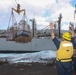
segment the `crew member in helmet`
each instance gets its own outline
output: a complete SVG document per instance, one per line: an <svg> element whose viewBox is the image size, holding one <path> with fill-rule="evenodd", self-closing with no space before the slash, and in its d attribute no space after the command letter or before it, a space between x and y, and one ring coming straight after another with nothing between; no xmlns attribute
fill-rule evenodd
<svg viewBox="0 0 76 75"><path fill-rule="evenodd" d="M74 51L73 60L74 64L73 62L74 70L74 75L76 75L76 39L75 32L73 32L74 38L73 37L71 41L73 41ZM74 26L71 22L70 25L73 26L73 30L74 30Z"/></svg>
<svg viewBox="0 0 76 75"><path fill-rule="evenodd" d="M12 8L12 10L13 10L19 14L20 14L23 10L25 14L25 9L20 10L20 4L17 4L17 9Z"/></svg>
<svg viewBox="0 0 76 75"><path fill-rule="evenodd" d="M74 51L72 42L70 42L72 37L74 37L74 33L73 35L74 31L73 26L72 29L72 36L70 32L67 32L63 33L62 37L62 41L60 42L56 37L54 34L54 33L53 29L54 25L53 23L50 23L51 33L51 37L53 41L57 48L56 55L56 64L57 74L60 75L72 75L72 58Z"/></svg>
<svg viewBox="0 0 76 75"><path fill-rule="evenodd" d="M74 65L74 71L75 75L76 75L76 35L74 38L74 53L73 57Z"/></svg>

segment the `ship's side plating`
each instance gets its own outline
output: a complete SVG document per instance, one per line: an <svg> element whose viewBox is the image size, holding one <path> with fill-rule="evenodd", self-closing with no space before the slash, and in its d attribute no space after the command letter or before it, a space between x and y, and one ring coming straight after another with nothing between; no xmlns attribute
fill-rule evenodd
<svg viewBox="0 0 76 75"><path fill-rule="evenodd" d="M32 52L36 51L49 50L56 50L56 48L54 44L51 39L52 38L38 38L40 39L36 38L33 38L31 42L27 43L23 44L25 43L21 44L23 43L17 43L13 41L6 41L6 39L4 38L0 38L0 43L1 41L0 46L0 53L3 52L5 53L10 52L8 53L12 52L10 53L15 52L21 52L19 53L24 52Z"/></svg>

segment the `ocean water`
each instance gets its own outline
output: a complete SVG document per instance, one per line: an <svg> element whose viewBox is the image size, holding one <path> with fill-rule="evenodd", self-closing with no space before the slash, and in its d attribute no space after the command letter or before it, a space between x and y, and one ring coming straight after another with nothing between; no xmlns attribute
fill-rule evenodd
<svg viewBox="0 0 76 75"><path fill-rule="evenodd" d="M31 53L5 53L7 54L0 53L0 61L8 61L9 63L13 63L26 62L28 63L33 62L43 62L44 63L48 61L56 58L56 51L48 50L47 51L43 51Z"/></svg>

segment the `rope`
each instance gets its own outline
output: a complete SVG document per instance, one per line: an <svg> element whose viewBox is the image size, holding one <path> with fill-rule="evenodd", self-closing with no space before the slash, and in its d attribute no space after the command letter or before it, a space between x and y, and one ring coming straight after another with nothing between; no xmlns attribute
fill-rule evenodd
<svg viewBox="0 0 76 75"><path fill-rule="evenodd" d="M23 16L20 14L23 20L25 20L25 16L26 18L27 23L28 21L27 15L26 17L25 15L25 11L23 15ZM15 3L18 4L17 1L18 0L15 0ZM13 1L14 0L12 0L12 1Z"/></svg>
<svg viewBox="0 0 76 75"><path fill-rule="evenodd" d="M41 30L45 30L44 29L49 27L49 25L44 28Z"/></svg>
<svg viewBox="0 0 76 75"><path fill-rule="evenodd" d="M10 24L12 14L12 10L11 12L10 19L9 18L8 29Z"/></svg>
<svg viewBox="0 0 76 75"><path fill-rule="evenodd" d="M16 4L18 4L16 0L15 0Z"/></svg>
<svg viewBox="0 0 76 75"><path fill-rule="evenodd" d="M28 23L28 19L26 14L26 20Z"/></svg>
<svg viewBox="0 0 76 75"><path fill-rule="evenodd" d="M20 14L22 18L22 20L25 20L25 17L26 17L26 22L28 22L28 19L27 16L25 16L25 10L23 16ZM15 1L15 3L13 2L14 4L16 3L16 4L19 4L17 3L17 0L14 0ZM13 1L13 0L12 0ZM15 5L16 6L16 5Z"/></svg>
<svg viewBox="0 0 76 75"><path fill-rule="evenodd" d="M13 13L13 11L11 11L10 20L9 18L8 29L10 24L11 18L12 16L12 24L13 26L14 22L17 22L15 17Z"/></svg>
<svg viewBox="0 0 76 75"><path fill-rule="evenodd" d="M12 13L12 26L14 21L13 20L13 10Z"/></svg>
<svg viewBox="0 0 76 75"><path fill-rule="evenodd" d="M23 20L25 20L25 11L22 17Z"/></svg>
<svg viewBox="0 0 76 75"><path fill-rule="evenodd" d="M12 1L14 4L16 8L16 5L13 0Z"/></svg>
<svg viewBox="0 0 76 75"><path fill-rule="evenodd" d="M13 12L12 18L13 16L13 21L12 26L13 24L14 26L13 22L14 23L16 22L17 24L17 21Z"/></svg>

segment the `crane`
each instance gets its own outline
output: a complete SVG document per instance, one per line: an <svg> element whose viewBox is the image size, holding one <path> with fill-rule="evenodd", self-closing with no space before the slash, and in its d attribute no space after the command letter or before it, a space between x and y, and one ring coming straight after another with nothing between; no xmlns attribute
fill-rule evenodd
<svg viewBox="0 0 76 75"><path fill-rule="evenodd" d="M20 4L17 4L17 9L13 8L11 9L13 10L19 14L24 11L25 14L25 9L20 10Z"/></svg>
<svg viewBox="0 0 76 75"><path fill-rule="evenodd" d="M31 42L31 34L29 25L26 23L25 18L25 9L20 10L22 9L20 9L20 4L17 4L17 9L13 8L12 7L11 15L10 19L11 19L12 16L12 25L12 26L7 28L7 32L6 39L8 41L13 41L21 43L26 43ZM14 11L20 15L21 12L23 12L23 16L21 21L20 19L20 21L17 25L17 22L13 11ZM11 20L9 21L10 23Z"/></svg>

